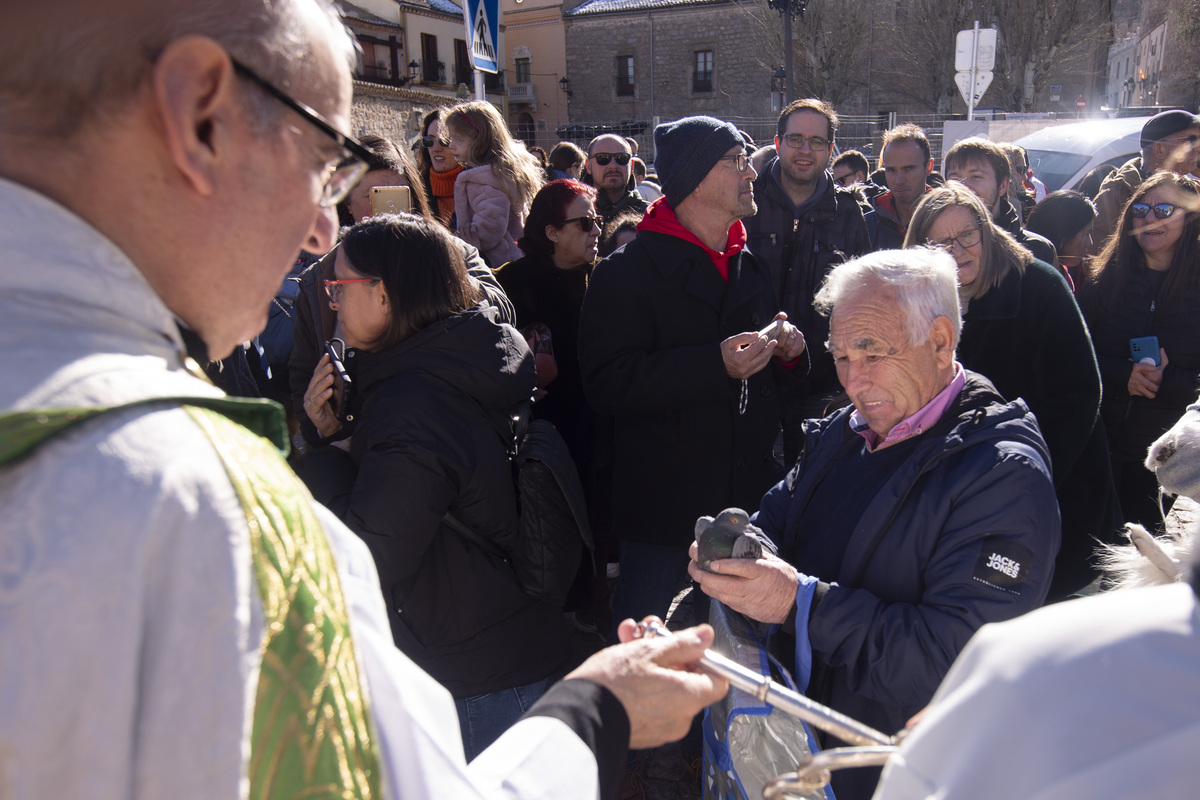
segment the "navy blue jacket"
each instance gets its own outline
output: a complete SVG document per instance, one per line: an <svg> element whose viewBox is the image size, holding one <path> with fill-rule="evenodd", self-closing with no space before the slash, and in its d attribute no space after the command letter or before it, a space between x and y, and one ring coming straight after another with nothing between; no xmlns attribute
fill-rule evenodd
<svg viewBox="0 0 1200 800"><path fill-rule="evenodd" d="M1046 596L1060 539L1060 523L1047 449L1033 416L1023 401L1006 402L984 377L968 371L966 387L906 463L874 497L862 497L865 510L856 528L851 531L839 573L816 576L828 587L796 630L806 630L814 665L808 695L883 732L894 733L927 703L963 646L981 625L1015 617L1041 606ZM809 420L804 453L789 475L765 495L755 521L778 546L779 554L804 572L805 565L794 561L795 546L805 534L804 516L811 503L820 502L821 492L853 491L853 487L821 485L838 454L863 442L848 424L853 407L847 407L822 420ZM1015 578L996 569L994 553L1018 563Z"/></svg>

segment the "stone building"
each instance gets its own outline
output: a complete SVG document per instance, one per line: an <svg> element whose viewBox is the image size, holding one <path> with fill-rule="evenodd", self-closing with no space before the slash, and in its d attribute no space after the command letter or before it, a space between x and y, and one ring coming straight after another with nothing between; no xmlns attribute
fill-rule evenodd
<svg viewBox="0 0 1200 800"><path fill-rule="evenodd" d="M760 44L748 19L756 5L748 0L588 0L571 8L569 0L564 5L569 126L560 132L586 146L599 124L617 125L620 132L637 138L643 158L653 159L652 131L655 123L689 115L706 114L738 123L743 119L772 117L770 91L771 70L761 63Z"/></svg>

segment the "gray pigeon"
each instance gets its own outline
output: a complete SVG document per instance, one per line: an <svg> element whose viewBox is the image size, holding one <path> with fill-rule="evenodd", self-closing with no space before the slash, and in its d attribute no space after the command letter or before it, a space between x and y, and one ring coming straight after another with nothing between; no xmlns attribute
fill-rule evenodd
<svg viewBox="0 0 1200 800"><path fill-rule="evenodd" d="M748 512L738 508L728 508L715 517L703 516L698 519L695 526L695 537L698 544L698 563L703 570L711 572L711 561L729 558L740 558L759 559L763 554L763 547L761 541L763 534L761 530L750 524Z"/></svg>

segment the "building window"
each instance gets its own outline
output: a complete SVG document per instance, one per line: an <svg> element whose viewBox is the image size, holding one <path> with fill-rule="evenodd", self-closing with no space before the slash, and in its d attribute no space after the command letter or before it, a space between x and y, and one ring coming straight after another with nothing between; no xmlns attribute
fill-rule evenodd
<svg viewBox="0 0 1200 800"><path fill-rule="evenodd" d="M455 64L454 85L465 84L471 87L474 83L474 72L473 59L468 51L466 42L462 39L454 39L455 53Z"/></svg>
<svg viewBox="0 0 1200 800"><path fill-rule="evenodd" d="M617 96L634 96L635 92L634 56L618 56L616 59L616 92Z"/></svg>
<svg viewBox="0 0 1200 800"><path fill-rule="evenodd" d="M423 33L421 37L422 69L422 78L424 82L445 83L444 66L438 59L437 36Z"/></svg>
<svg viewBox="0 0 1200 800"><path fill-rule="evenodd" d="M695 69L693 77L693 92L712 92L712 80L713 58L711 50L695 51Z"/></svg>
<svg viewBox="0 0 1200 800"><path fill-rule="evenodd" d="M531 83L530 58L515 58L515 83Z"/></svg>

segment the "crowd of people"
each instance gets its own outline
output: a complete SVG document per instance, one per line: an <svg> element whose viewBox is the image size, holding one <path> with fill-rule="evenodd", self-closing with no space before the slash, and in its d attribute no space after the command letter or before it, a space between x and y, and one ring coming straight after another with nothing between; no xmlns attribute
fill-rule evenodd
<svg viewBox="0 0 1200 800"><path fill-rule="evenodd" d="M1175 109L1146 122L1140 156L1107 176L1094 192L1039 190L1021 149L976 137L953 144L937 166L925 131L908 123L884 132L877 167L857 151L837 152L837 110L820 99L796 100L781 111L773 143L759 149L730 122L694 115L656 126L652 166L638 157L636 141L612 134L538 153L513 137L494 105L468 101L427 114L413 143L349 134L351 41L324 0L222 0L179 9L128 1L114 10L105 44L73 54L78 69L51 68L39 14L23 9L1 33L0 142L8 374L4 400L0 593L0 782L30 796L638 797L638 750L685 737L684 756L696 768L699 712L727 689L695 665L713 634L704 624L664 639L638 639L638 623L665 618L678 594L690 587L699 616L712 600L751 622L810 697L883 731L897 731L929 704L946 675L969 684L971 665L952 666L977 631L1096 587L1096 543L1114 542L1123 523L1161 524L1165 504L1145 452L1196 401L1200 376L1200 117ZM553 424L572 458L593 539L560 602L529 593L513 569L526 506L513 469L528 417ZM696 520L732 507L749 509L768 546L762 558L697 561ZM834 773L839 799L936 795L938 770L916 761L923 773L861 769ZM921 755L958 719L935 704ZM988 664L987 642L967 652Z"/></svg>

